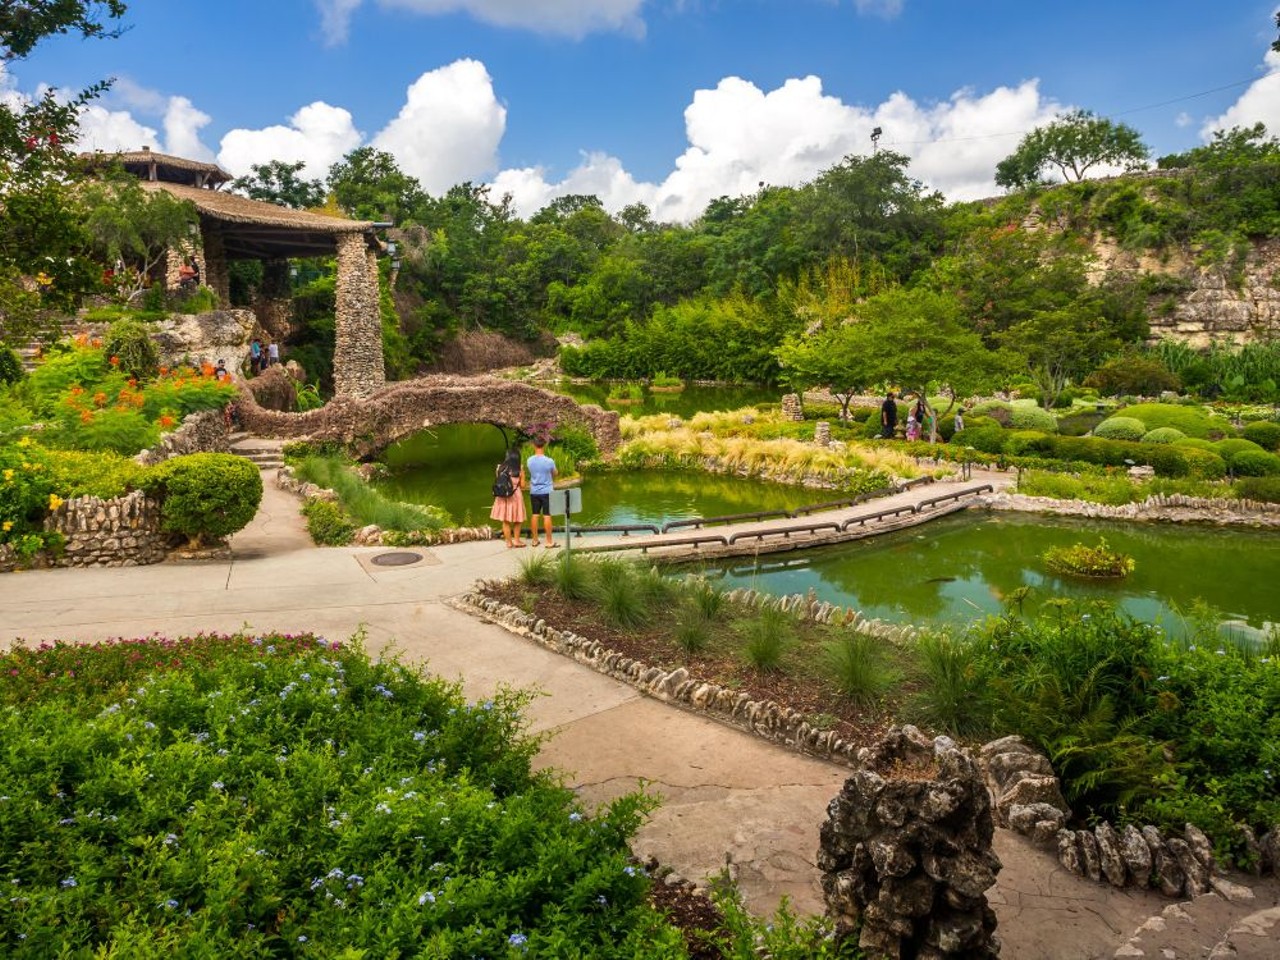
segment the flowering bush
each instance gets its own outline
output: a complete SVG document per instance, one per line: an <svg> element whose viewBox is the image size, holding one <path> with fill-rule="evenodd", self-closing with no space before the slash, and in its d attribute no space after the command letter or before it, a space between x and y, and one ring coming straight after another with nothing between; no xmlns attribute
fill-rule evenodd
<svg viewBox="0 0 1280 960"><path fill-rule="evenodd" d="M101 645L18 648L0 659L0 869L7 895L0 899L0 954L14 959L59 956L506 956L683 957L679 936L644 903L649 881L628 860L627 842L649 802L632 794L591 817L580 812L572 791L530 768L537 741L521 735L523 696L506 692L480 705L464 703L457 686L368 658L357 645L338 648L309 637L270 635L138 640Z"/></svg>
<svg viewBox="0 0 1280 960"><path fill-rule="evenodd" d="M1123 578L1135 570L1135 561L1133 557L1110 549L1105 538L1100 538L1097 544L1092 546L1080 543L1065 547L1051 547L1042 554L1042 558L1051 570L1062 575L1090 578Z"/></svg>
<svg viewBox="0 0 1280 960"><path fill-rule="evenodd" d="M25 439L14 444L0 445L0 543L16 542L23 536L39 530L44 516L58 500L52 477L36 445Z"/></svg>

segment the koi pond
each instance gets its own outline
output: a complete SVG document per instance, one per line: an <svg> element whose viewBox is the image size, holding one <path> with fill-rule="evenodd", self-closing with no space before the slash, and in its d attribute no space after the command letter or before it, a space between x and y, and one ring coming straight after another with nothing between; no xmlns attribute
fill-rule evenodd
<svg viewBox="0 0 1280 960"><path fill-rule="evenodd" d="M1280 624L1280 592L1270 586L1280 568L1280 535L1270 532L1186 525L1122 523L1004 513L965 512L914 528L844 545L708 566L703 571L729 587L749 587L776 594L815 593L820 599L861 611L865 616L896 622L957 625L1004 611L1006 603L1019 603L1028 614L1056 598L1108 601L1137 620L1160 624L1175 636L1183 633L1187 618L1205 614L1241 637L1260 638ZM1039 558L1048 547L1097 542L1103 536L1111 547L1136 558L1136 571L1124 580L1084 580L1057 576Z"/></svg>

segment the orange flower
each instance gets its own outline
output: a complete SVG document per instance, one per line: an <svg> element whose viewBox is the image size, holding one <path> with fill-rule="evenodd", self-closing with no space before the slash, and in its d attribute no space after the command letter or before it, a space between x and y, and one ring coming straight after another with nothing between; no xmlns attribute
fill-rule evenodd
<svg viewBox="0 0 1280 960"><path fill-rule="evenodd" d="M168 429L175 425L176 421L174 417L168 414L162 414L158 420L159 426L163 429Z"/></svg>
<svg viewBox="0 0 1280 960"><path fill-rule="evenodd" d="M120 360L117 355L112 355L109 359L109 363L113 366L119 366Z"/></svg>
<svg viewBox="0 0 1280 960"><path fill-rule="evenodd" d="M104 391L99 391L94 394L93 399L96 406L101 407L105 406L107 400L107 396Z"/></svg>
<svg viewBox="0 0 1280 960"><path fill-rule="evenodd" d="M88 338L87 334L78 334L75 338L76 345L83 347L88 346Z"/></svg>
<svg viewBox="0 0 1280 960"><path fill-rule="evenodd" d="M92 347L98 348L102 346L102 342L101 338L94 338L89 342Z"/></svg>
<svg viewBox="0 0 1280 960"><path fill-rule="evenodd" d="M92 412L88 410L83 410L80 415L81 421L86 424L92 422L93 418Z"/></svg>
<svg viewBox="0 0 1280 960"><path fill-rule="evenodd" d="M136 388L138 385L136 378L130 378L127 382L128 387L132 388Z"/></svg>

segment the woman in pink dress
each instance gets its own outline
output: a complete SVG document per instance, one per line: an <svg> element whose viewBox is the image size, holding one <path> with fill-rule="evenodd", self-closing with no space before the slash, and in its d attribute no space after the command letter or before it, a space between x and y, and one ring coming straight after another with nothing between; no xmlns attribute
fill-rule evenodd
<svg viewBox="0 0 1280 960"><path fill-rule="evenodd" d="M526 517L523 499L524 475L518 450L510 450L503 462L498 465L495 472L495 497L491 513L491 519L502 522L503 534L508 548L523 548L521 525ZM504 485L504 478L508 481L512 492L506 496L497 495L497 491Z"/></svg>

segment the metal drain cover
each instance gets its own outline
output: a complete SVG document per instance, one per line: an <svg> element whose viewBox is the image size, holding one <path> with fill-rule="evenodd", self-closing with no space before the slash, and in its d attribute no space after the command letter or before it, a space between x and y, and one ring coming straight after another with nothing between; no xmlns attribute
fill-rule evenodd
<svg viewBox="0 0 1280 960"><path fill-rule="evenodd" d="M383 553L372 557L371 562L376 565L383 566L404 566L420 562L423 558L420 554L411 552L402 551Z"/></svg>

